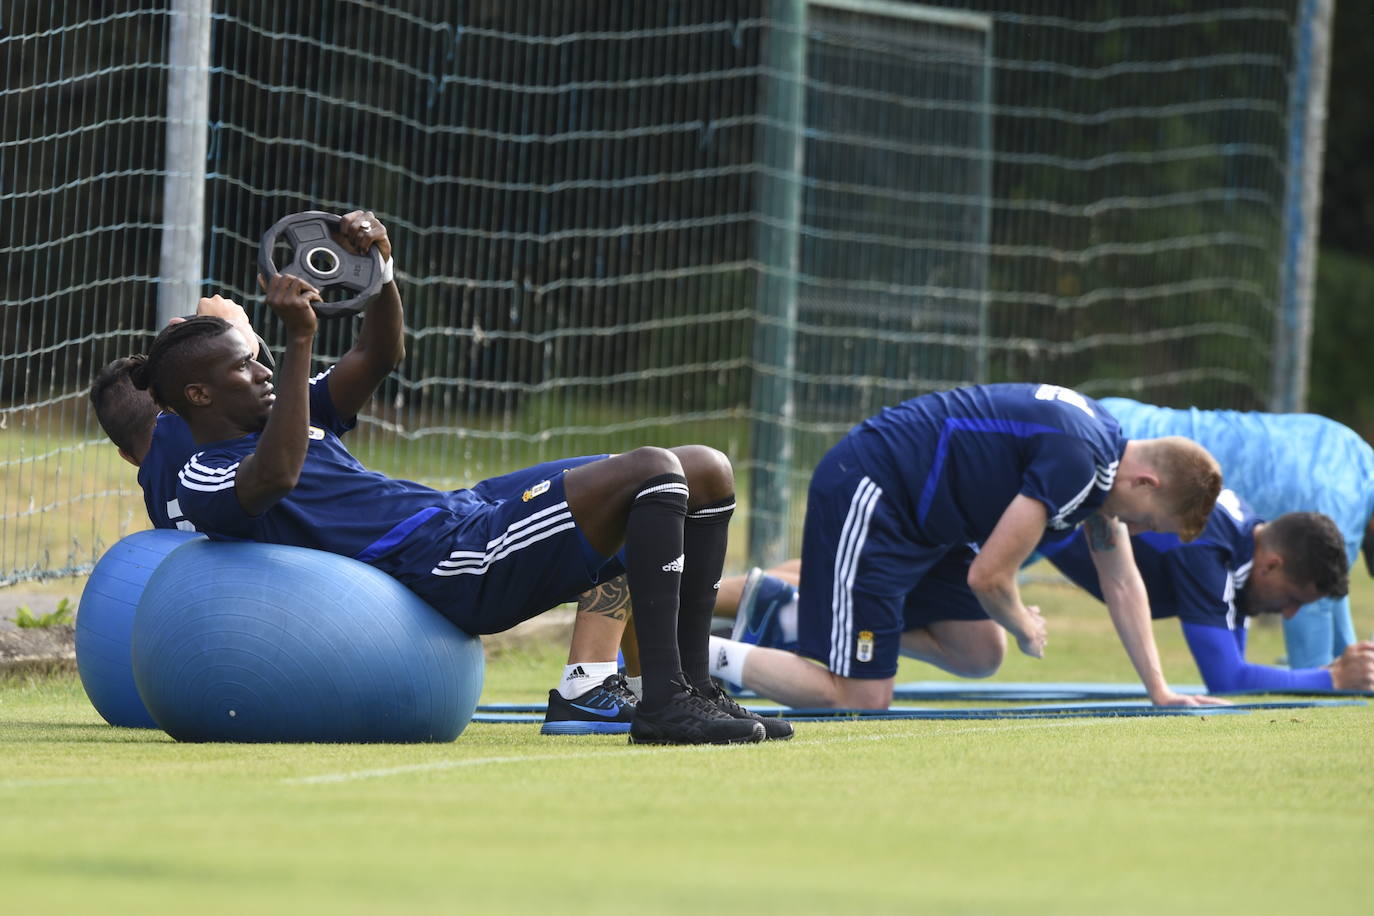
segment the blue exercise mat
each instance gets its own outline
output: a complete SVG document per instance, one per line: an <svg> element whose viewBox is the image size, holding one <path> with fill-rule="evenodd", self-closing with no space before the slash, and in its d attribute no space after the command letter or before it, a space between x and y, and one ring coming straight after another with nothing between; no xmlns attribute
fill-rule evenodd
<svg viewBox="0 0 1374 916"><path fill-rule="evenodd" d="M1179 707L1155 707L1147 701L1106 702L1084 702L996 707L977 707L958 709L940 709L925 707L895 707L883 710L813 708L786 709L778 707L749 706L745 707L762 716L779 716L794 720L811 720L841 718L884 719L903 718L1003 718L1057 716L1127 716L1232 714L1263 710L1308 708L1322 706L1345 706L1366 705L1363 700L1332 700L1277 701L1250 703L1237 703L1227 706Z"/></svg>
<svg viewBox="0 0 1374 916"><path fill-rule="evenodd" d="M1216 707L1113 706L1105 709L1071 708L1054 709L1048 706L1037 709L1018 707L960 709L900 708L885 710L846 710L826 709L824 715L793 715L793 710L786 710L790 722L829 723L849 721L920 720L990 720L1194 716L1214 714L1230 715L1248 714L1251 710L1234 706ZM479 712L472 717L472 723L537 723L543 721L543 715L535 713L513 713Z"/></svg>
<svg viewBox="0 0 1374 916"><path fill-rule="evenodd" d="M1060 682L1056 683L1018 682L977 682L922 681L896 684L894 690L894 699L911 700L1023 701L1046 702L1080 700L1109 700L1146 699L1148 694L1140 683ZM1206 689L1199 685L1172 686L1176 692L1184 694L1204 694Z"/></svg>
<svg viewBox="0 0 1374 916"><path fill-rule="evenodd" d="M1145 699L1147 695L1143 685L1137 683L1049 682L996 682L968 683L944 681L924 681L896 684L893 699L907 700L1018 701L1052 702L1056 701L1085 700ZM1312 689L1262 689L1220 693L1219 696L1268 696L1365 697L1374 696L1374 692ZM1176 685L1171 688L1179 694L1198 695L1208 693L1202 685Z"/></svg>
<svg viewBox="0 0 1374 916"><path fill-rule="evenodd" d="M474 714L471 720L472 723L542 723L544 715L540 714L509 712L511 713L483 712L479 711Z"/></svg>
<svg viewBox="0 0 1374 916"><path fill-rule="evenodd" d="M1129 702L1092 702L956 709L938 709L922 707L899 707L882 710L816 708L787 708L772 706L747 706L758 715L784 717L794 721L829 722L860 719L869 720L902 720L1065 718L1196 716L1245 714L1259 710L1292 709L1331 706L1365 705L1364 701L1355 699L1276 701L1200 707L1156 707L1145 701ZM490 723L520 723L541 721L546 707L536 704L488 704L479 708L472 721Z"/></svg>
<svg viewBox="0 0 1374 916"><path fill-rule="evenodd" d="M921 681L895 684L894 689L894 700L920 701L997 701L1002 702L1025 701L1045 702L1079 700L1147 699L1145 688L1140 683L1048 682L979 682L957 681ZM1199 685L1173 686L1176 692L1187 694L1204 694L1206 689ZM732 692L735 697L746 699L757 698L757 694L747 690Z"/></svg>

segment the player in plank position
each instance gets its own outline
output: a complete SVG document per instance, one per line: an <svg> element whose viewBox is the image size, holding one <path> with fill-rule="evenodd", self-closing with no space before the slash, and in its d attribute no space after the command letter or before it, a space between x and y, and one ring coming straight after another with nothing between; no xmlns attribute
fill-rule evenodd
<svg viewBox="0 0 1374 916"><path fill-rule="evenodd" d="M1078 392L1052 385L1010 384L972 387L917 397L861 423L823 457L811 480L804 533L796 654L713 637L712 673L792 706L884 708L890 704L899 651L964 676L987 677L1002 664L1005 628L1028 656L1043 657L1047 629L1038 609L1023 605L1016 584L1017 569L1047 535L1058 538L1086 520L1092 557L1116 629L1153 702L1163 705L1198 705L1221 701L1173 693L1162 674L1152 634L1146 592L1131 555L1129 531L1171 531L1190 541L1202 530L1221 486L1220 469L1198 444L1178 437L1127 441L1110 415Z"/></svg>
<svg viewBox="0 0 1374 916"><path fill-rule="evenodd" d="M324 549L362 560L396 577L469 633L498 632L567 600L618 570L613 558L621 543L635 605L644 691L629 734L633 743L746 743L764 738L764 725L712 690L705 653L715 587L724 558L726 527L734 504L732 474L726 456L706 447L644 448L611 457L575 458L548 463L445 493L368 471L349 455L338 438L352 427L354 415L401 357L399 296L383 296L370 307L354 347L328 372L309 378L319 292L301 279L282 274L266 282L267 303L286 326L287 341L277 379L253 358L244 337L219 318L198 318L165 328L131 378L187 422L198 449L180 472L176 499L187 520L213 538L255 540Z"/></svg>
<svg viewBox="0 0 1374 916"><path fill-rule="evenodd" d="M1296 669L1250 664L1245 658L1248 621L1259 614L1278 613L1288 620L1302 607L1322 598L1344 598L1348 589L1346 546L1341 531L1329 517L1316 512L1291 512L1266 522L1230 489L1224 489L1200 538L1186 544L1175 535L1145 532L1131 538L1132 551L1148 592L1153 618L1177 617L1207 689L1214 692L1273 690L1374 690L1374 642L1350 643L1330 665ZM1102 592L1087 542L1081 532L1059 542L1042 544L1041 553L1071 580L1101 599Z"/></svg>
<svg viewBox="0 0 1374 916"><path fill-rule="evenodd" d="M1298 669L1252 664L1246 660L1247 627L1254 616L1277 612L1287 620L1306 602L1345 595L1348 582L1345 541L1332 520L1320 513L1294 512L1266 523L1231 490L1223 488L1202 535L1189 543L1171 534L1141 533L1131 538L1132 552L1148 593L1153 619L1177 617L1203 680L1211 692L1253 691L1374 690L1374 642L1350 643L1330 665ZM732 639L771 648L795 649L797 637L797 586L801 561L791 560L765 573L758 569L722 582L716 614L735 615ZM1061 542L1042 542L1039 552L1074 582L1102 599L1102 593L1083 527Z"/></svg>
<svg viewBox="0 0 1374 916"><path fill-rule="evenodd" d="M1101 402L1130 436L1184 435L1201 443L1221 461L1229 487L1242 496L1261 517L1275 519L1290 511L1317 511L1329 516L1343 533L1348 565L1354 566L1363 543L1374 528L1374 449L1352 430L1332 420L1315 415L1162 408L1118 397ZM1322 597L1283 621L1289 668L1304 669L1328 665L1356 640L1348 595ZM1365 562L1370 575L1374 575L1374 557L1366 552Z"/></svg>

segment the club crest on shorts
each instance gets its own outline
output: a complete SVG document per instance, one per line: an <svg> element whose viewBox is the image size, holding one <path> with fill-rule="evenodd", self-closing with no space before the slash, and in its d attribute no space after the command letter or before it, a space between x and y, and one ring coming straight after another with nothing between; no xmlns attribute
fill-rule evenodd
<svg viewBox="0 0 1374 916"><path fill-rule="evenodd" d="M526 490L521 497L523 502L528 502L538 496L548 491L550 487L550 482L545 480Z"/></svg>
<svg viewBox="0 0 1374 916"><path fill-rule="evenodd" d="M323 428L312 426L308 426L308 438L312 440L323 440L325 435Z"/></svg>
<svg viewBox="0 0 1374 916"><path fill-rule="evenodd" d="M856 659L860 662L869 662L873 660L874 644L874 635L872 631L864 630L858 633L856 640L856 647L855 651Z"/></svg>

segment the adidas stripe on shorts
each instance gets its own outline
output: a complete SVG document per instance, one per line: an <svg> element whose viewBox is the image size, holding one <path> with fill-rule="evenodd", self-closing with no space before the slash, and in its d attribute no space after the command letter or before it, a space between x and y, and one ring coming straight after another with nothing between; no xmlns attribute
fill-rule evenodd
<svg viewBox="0 0 1374 916"><path fill-rule="evenodd" d="M470 634L498 633L557 605L575 599L578 594L623 571L618 560L597 554L574 522L564 496L564 472L607 457L602 455L552 461L483 481L470 490L481 502L455 519L429 551L407 550L406 566L389 571Z"/></svg>
<svg viewBox="0 0 1374 916"><path fill-rule="evenodd" d="M819 463L810 485L804 531L801 580L798 599L798 653L821 662L839 676L878 680L896 675L902 633L937 619L986 619L986 615L966 583L967 566L973 552L966 545L930 547L912 540L905 510L862 470L847 441L842 440Z"/></svg>

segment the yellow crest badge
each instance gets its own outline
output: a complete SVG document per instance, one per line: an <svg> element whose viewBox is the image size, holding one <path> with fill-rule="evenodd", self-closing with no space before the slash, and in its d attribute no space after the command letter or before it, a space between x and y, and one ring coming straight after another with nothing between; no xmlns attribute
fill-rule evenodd
<svg viewBox="0 0 1374 916"><path fill-rule="evenodd" d="M874 644L874 635L872 631L864 630L858 633L856 641L856 659L860 662L869 662L873 660Z"/></svg>
<svg viewBox="0 0 1374 916"><path fill-rule="evenodd" d="M550 482L545 480L526 490L521 497L523 502L528 502L538 496L548 491L550 487Z"/></svg>

